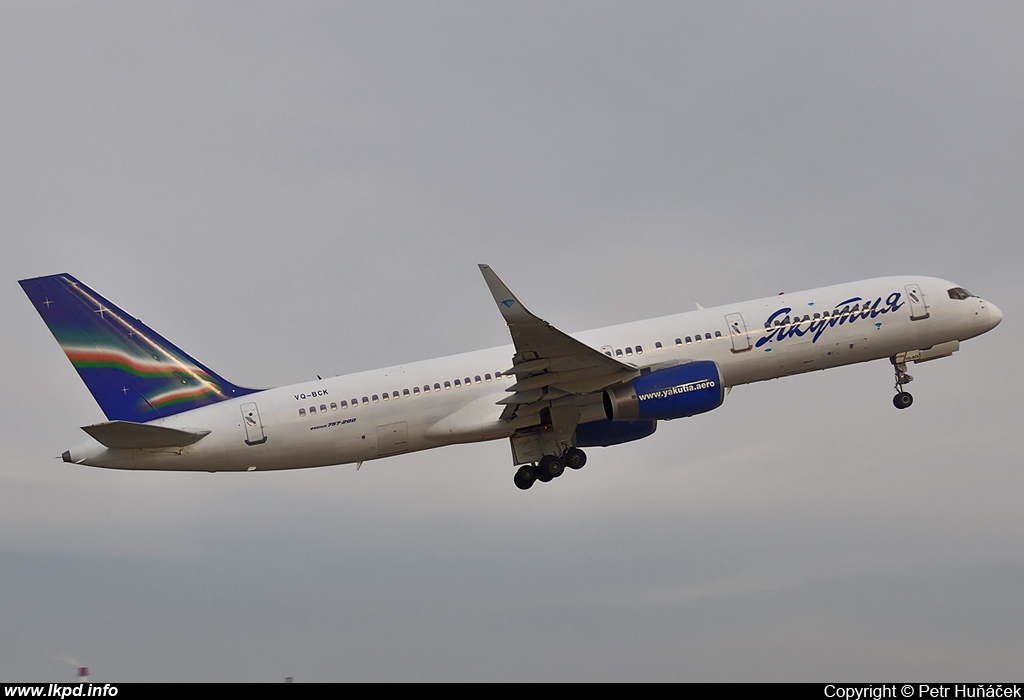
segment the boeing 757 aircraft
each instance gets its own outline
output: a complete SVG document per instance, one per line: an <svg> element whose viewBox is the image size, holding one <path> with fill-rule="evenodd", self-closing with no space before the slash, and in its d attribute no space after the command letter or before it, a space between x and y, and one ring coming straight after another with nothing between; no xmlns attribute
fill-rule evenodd
<svg viewBox="0 0 1024 700"><path fill-rule="evenodd" d="M90 441L62 455L65 462L117 469L216 471L276 470L353 463L458 443L509 439L516 485L523 490L584 466L587 457L581 448L619 444L651 436L660 421L693 416L719 407L733 386L888 357L895 371L895 408L910 407L908 364L950 356L961 342L993 329L1003 316L996 306L945 280L919 276L878 278L696 311L569 335L528 311L488 265L479 267L511 335L512 345L271 389L252 389L234 385L67 273L19 282L109 420L84 427Z"/></svg>

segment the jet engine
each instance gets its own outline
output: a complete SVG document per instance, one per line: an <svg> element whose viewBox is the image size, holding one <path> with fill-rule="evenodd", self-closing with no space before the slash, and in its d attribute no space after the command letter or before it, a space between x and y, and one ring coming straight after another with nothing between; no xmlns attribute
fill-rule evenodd
<svg viewBox="0 0 1024 700"><path fill-rule="evenodd" d="M715 362L705 359L647 373L627 383L605 389L603 400L606 416L610 421L636 421L667 420L691 416L715 409L723 403L725 392L719 368Z"/></svg>

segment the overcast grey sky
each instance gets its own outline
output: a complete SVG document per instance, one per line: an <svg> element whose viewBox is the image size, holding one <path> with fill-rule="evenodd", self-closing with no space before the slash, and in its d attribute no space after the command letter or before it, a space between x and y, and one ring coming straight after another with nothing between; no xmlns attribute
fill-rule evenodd
<svg viewBox="0 0 1024 700"><path fill-rule="evenodd" d="M98 681L579 680L1005 680L1019 677L1024 657L1024 441L1021 430L1024 185L1024 6L1019 3L395 2L6 2L0 5L0 211L2 215L3 412L0 465L0 681L71 680L79 663ZM525 493L515 490L506 442L448 448L353 466L283 473L231 474L126 473L72 466L55 458L103 416L15 281L68 270L234 382L266 387L503 344L508 336L475 265L490 262L530 308L569 332L770 294L889 274L940 275L994 301L1006 314L1002 326L941 361L913 367L913 409L893 409L891 367L881 362L739 388L713 413L663 425L647 440L591 453L586 469Z"/></svg>

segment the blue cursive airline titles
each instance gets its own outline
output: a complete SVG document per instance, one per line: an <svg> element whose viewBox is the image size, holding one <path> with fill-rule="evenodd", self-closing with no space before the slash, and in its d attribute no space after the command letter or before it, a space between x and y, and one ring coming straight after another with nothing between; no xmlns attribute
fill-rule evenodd
<svg viewBox="0 0 1024 700"><path fill-rule="evenodd" d="M854 322L863 319L873 319L885 314L897 311L905 305L900 292L892 292L884 301L880 296L873 303L865 302L862 307L859 302L864 300L860 297L855 297L839 302L829 316L804 320L790 318L792 307L781 308L769 316L766 322L767 332L765 336L757 340L754 347L760 347L772 341L780 341L793 337L802 337L809 333L813 334L812 342L816 342L827 328Z"/></svg>

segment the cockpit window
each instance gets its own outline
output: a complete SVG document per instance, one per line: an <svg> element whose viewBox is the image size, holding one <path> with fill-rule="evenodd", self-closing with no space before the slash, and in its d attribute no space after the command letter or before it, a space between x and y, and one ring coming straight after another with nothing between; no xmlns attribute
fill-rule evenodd
<svg viewBox="0 0 1024 700"><path fill-rule="evenodd" d="M971 297L976 295L973 295L965 289L961 287L955 287L948 290L948 294L951 299L963 300Z"/></svg>

